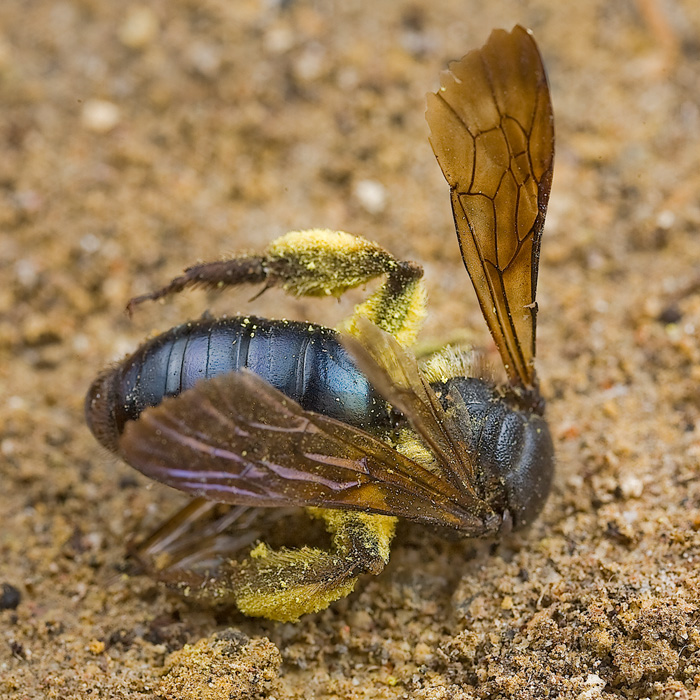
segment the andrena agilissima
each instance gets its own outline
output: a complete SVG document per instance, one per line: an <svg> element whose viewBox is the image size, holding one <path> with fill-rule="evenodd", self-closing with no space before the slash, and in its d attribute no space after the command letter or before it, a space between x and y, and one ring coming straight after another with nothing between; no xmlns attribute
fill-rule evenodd
<svg viewBox="0 0 700 700"><path fill-rule="evenodd" d="M506 369L507 383L501 387L474 369L466 354L449 348L419 362L410 350L426 312L421 266L398 260L376 243L341 232L320 229L291 232L272 242L263 252L192 267L161 289L131 301L129 307L195 286L221 287L252 284L305 296L339 295L379 277L384 283L335 330L314 324L254 317L205 318L178 326L144 343L135 353L97 376L86 398L87 423L99 442L141 473L196 497L140 546L138 554L154 576L193 596L236 606L245 614L285 621L322 609L351 591L361 573L379 573L387 562L397 517L449 529L468 537L494 537L507 530L526 526L537 516L549 492L554 463L553 447L535 372L536 289L541 237L552 178L554 145L553 114L543 62L531 33L518 25L510 32L495 30L485 45L449 65L437 93L427 95L430 143L449 186L458 243L482 311ZM271 548L254 522L260 508L303 506L332 534L329 548ZM213 517L219 503L235 506Z"/></svg>

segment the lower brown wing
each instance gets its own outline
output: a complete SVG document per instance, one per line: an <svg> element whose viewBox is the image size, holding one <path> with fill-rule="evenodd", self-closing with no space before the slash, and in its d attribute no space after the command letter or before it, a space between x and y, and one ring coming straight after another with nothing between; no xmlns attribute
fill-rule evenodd
<svg viewBox="0 0 700 700"><path fill-rule="evenodd" d="M387 443L342 422L306 410L250 372L242 370L202 382L175 398L165 399L159 406L145 410L137 421L128 422L119 443L120 454L128 463L146 475L187 493L221 502L257 506L314 506L351 509L393 515L482 535L496 528L496 519L486 505L461 492L450 483L393 450Z"/></svg>

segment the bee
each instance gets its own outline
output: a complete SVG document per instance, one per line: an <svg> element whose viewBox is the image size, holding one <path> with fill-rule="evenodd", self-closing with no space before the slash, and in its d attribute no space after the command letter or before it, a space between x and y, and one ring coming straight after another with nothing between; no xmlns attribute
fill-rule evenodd
<svg viewBox="0 0 700 700"><path fill-rule="evenodd" d="M517 25L511 32L495 30L485 45L449 65L436 94L428 94L427 118L432 148L448 184L459 247L483 314L503 362L508 382L501 387L471 367L464 353L447 348L420 364L410 349L427 310L423 273L419 264L398 260L376 243L344 233L319 229L291 232L272 242L265 251L192 267L160 289L130 301L129 308L197 286L215 288L253 284L299 296L338 296L377 277L384 281L336 330L309 323L252 317L206 317L174 328L144 343L135 353L98 375L86 397L86 420L97 441L142 473L196 498L140 546L141 557L162 562L149 568L154 576L200 599L236 605L244 614L291 622L350 593L361 573L379 573L387 562L397 517L450 530L469 537L495 537L533 522L548 496L554 468L554 452L535 369L536 291L541 237L552 179L554 144L553 113L544 66L531 32ZM259 540L258 509L300 506L323 521L331 537L330 548L273 548ZM217 502L235 506L214 518Z"/></svg>

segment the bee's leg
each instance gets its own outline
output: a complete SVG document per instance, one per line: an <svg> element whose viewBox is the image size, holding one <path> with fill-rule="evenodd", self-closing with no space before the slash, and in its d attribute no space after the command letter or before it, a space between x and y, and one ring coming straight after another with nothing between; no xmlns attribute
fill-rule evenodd
<svg viewBox="0 0 700 700"><path fill-rule="evenodd" d="M159 299L192 287L213 288L246 284L265 284L264 289L276 286L295 296L340 296L347 290L361 285L382 274L391 275L401 264L389 252L365 239L342 232L319 229L290 232L275 240L259 255L242 255L225 260L201 264L188 268L184 273L165 286L148 294L133 298L126 309L131 312L135 306L145 301Z"/></svg>
<svg viewBox="0 0 700 700"><path fill-rule="evenodd" d="M185 269L183 274L173 279L166 285L152 292L131 298L128 303L126 309L127 313L131 316L135 307L146 301L154 301L180 292L188 288L213 288L246 284L259 284L265 282L267 278L262 257L251 255L243 255L232 259L199 264Z"/></svg>
<svg viewBox="0 0 700 700"><path fill-rule="evenodd" d="M304 614L319 611L351 592L359 575L366 573L378 574L388 561L390 541L393 537L396 519L389 516L314 508L308 509L311 514L324 520L333 540L329 551L308 547L273 550L261 542L241 561L235 560L241 550L260 535L260 530L236 533L228 534L221 531L238 518L253 515L256 509L238 507L203 527L196 521L211 510L202 499L197 499L179 512L136 549L136 557L151 576L189 598L205 604L235 605L246 615L282 621L294 621ZM241 515L234 514L240 508Z"/></svg>
<svg viewBox="0 0 700 700"><path fill-rule="evenodd" d="M288 293L297 296L340 296L349 289L358 287L383 274L391 274L400 264L390 253L378 245L363 238L338 231L314 229L288 233L272 242L264 252L266 270L269 284L280 286Z"/></svg>
<svg viewBox="0 0 700 700"><path fill-rule="evenodd" d="M336 329L359 337L363 333L357 326L357 319L361 317L367 318L383 330L393 335L402 346L409 346L413 344L426 314L426 292L422 278L423 270L418 264L410 262L397 262L395 268L390 271L384 284L364 302L356 306L351 316L340 324Z"/></svg>
<svg viewBox="0 0 700 700"><path fill-rule="evenodd" d="M412 344L425 314L425 289L422 281L423 269L416 263L399 261L378 245L365 239L340 232L321 230L290 232L273 242L268 248L264 265L268 273L268 285L281 285L286 292L299 296L339 296L347 290L362 285L381 275L386 275L386 281L371 297L355 308L353 315L338 328L351 334L356 334L355 319L359 316L366 317L385 331L394 335L403 346Z"/></svg>
<svg viewBox="0 0 700 700"><path fill-rule="evenodd" d="M330 551L312 548L272 550L262 543L252 551L250 557L231 571L232 596L238 608L246 615L282 621L296 621L301 615L323 610L331 603L351 593L359 575L367 573L379 574L388 561L390 544L394 534L396 517L346 511L309 508L312 514L325 520L327 529L334 535Z"/></svg>

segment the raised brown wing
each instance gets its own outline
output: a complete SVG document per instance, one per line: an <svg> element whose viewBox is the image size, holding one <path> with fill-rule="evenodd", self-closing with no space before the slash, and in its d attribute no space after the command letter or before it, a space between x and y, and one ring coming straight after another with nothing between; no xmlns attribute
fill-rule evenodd
<svg viewBox="0 0 700 700"><path fill-rule="evenodd" d="M351 509L392 515L453 528L476 535L484 534L497 526L489 507L392 449L387 443L342 422L305 410L257 376L244 370L204 381L175 398L167 398L157 407L146 409L136 421L128 422L119 443L119 453L128 463L146 475L185 492L219 502L268 507L293 505Z"/></svg>
<svg viewBox="0 0 700 700"><path fill-rule="evenodd" d="M551 186L554 148L553 112L543 63L532 34L518 25L511 32L496 29L482 48L469 53L443 73L440 91L428 95L427 120L431 130L430 141L439 164L451 188L452 207L463 260L474 285L483 314L500 352L511 384L536 393L537 385L534 366L536 313L535 299L541 235Z"/></svg>
<svg viewBox="0 0 700 700"><path fill-rule="evenodd" d="M403 348L394 337L367 319L359 317L355 325L359 332L357 337L345 336L342 341L351 353L357 365L373 386L388 402L403 414L437 459L437 466L445 478L474 499L479 499L473 488L474 479L473 465L465 443L459 439L461 432L451 416L446 414L430 384L423 376L414 356Z"/></svg>

